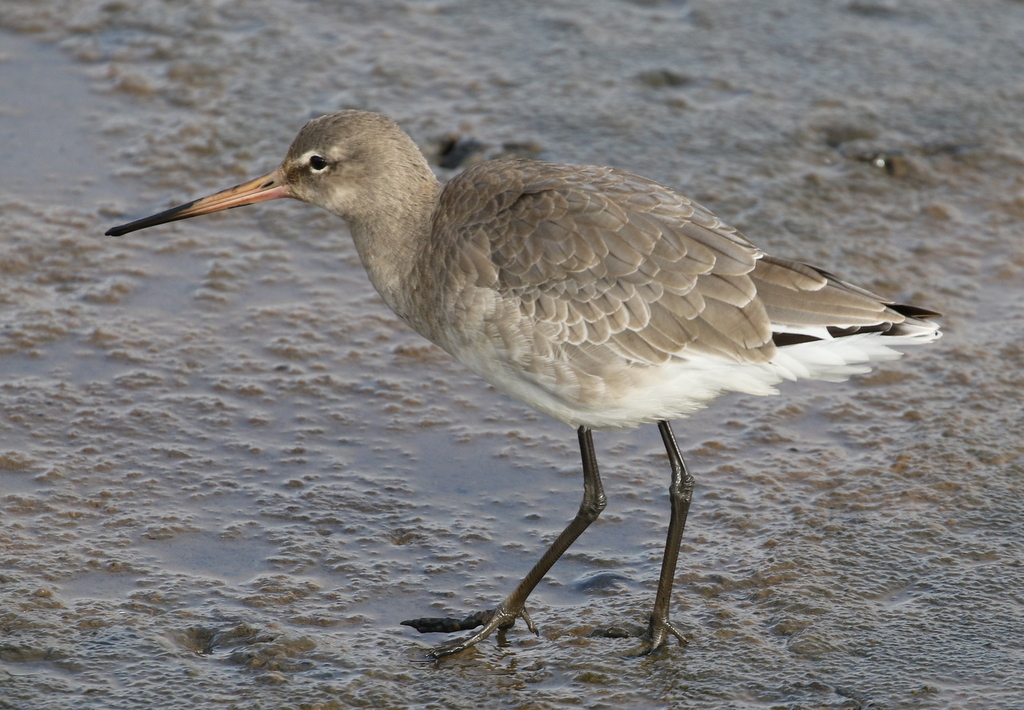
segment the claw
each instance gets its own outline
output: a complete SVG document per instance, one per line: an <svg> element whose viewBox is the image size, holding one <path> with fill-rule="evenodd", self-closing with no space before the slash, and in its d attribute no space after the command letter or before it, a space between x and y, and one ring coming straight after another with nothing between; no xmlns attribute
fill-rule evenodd
<svg viewBox="0 0 1024 710"><path fill-rule="evenodd" d="M538 629L532 620L529 614L525 608L520 610L518 616L522 617L528 628L534 635L539 636L539 632ZM509 624L509 628L515 623L513 618L513 624Z"/></svg>

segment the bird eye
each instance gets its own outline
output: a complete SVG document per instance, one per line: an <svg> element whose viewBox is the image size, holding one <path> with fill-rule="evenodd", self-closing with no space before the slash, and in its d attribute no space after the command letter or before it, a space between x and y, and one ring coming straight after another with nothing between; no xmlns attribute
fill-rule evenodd
<svg viewBox="0 0 1024 710"><path fill-rule="evenodd" d="M323 157L319 155L312 155L309 159L309 164L311 168L315 171L321 171L325 169L328 165L328 161Z"/></svg>

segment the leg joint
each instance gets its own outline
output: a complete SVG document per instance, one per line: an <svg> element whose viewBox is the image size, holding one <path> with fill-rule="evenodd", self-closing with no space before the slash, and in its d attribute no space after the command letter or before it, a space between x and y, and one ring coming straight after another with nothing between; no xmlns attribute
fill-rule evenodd
<svg viewBox="0 0 1024 710"><path fill-rule="evenodd" d="M588 494L581 503L579 510L578 515L589 522L596 520L606 507L607 499L603 491L594 496Z"/></svg>
<svg viewBox="0 0 1024 710"><path fill-rule="evenodd" d="M675 499L691 500L695 485L695 478L684 469L681 477L674 477L669 487L670 498Z"/></svg>

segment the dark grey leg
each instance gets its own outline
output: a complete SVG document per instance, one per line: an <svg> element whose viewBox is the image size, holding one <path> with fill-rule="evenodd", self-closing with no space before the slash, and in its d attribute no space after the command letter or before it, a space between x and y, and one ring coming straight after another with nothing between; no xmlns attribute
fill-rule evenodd
<svg viewBox="0 0 1024 710"><path fill-rule="evenodd" d="M558 559L599 515L605 507L606 499L600 478L590 428L581 426L578 430L584 477L584 496L578 511L574 518L510 595L493 610L472 615L462 620L424 618L400 622L423 632L465 630L483 624L483 628L467 638L444 643L429 651L428 655L438 658L459 652L476 644L497 629L511 627L517 618L523 618L530 630L537 634L536 628L525 609L525 602L529 595ZM667 624L667 600L665 606L665 618ZM669 579L669 593L671 588L671 573Z"/></svg>
<svg viewBox="0 0 1024 710"><path fill-rule="evenodd" d="M668 420L658 424L671 466L670 500L671 514L654 608L645 637L651 645L643 651L648 654L660 647L665 641L668 634L672 634L684 645L686 641L682 634L671 625L669 618L671 596L680 545L692 497L695 481L687 470Z"/></svg>

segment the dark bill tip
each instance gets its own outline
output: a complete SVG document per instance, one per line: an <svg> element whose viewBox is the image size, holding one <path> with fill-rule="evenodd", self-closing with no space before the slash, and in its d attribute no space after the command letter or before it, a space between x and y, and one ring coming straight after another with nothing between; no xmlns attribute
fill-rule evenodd
<svg viewBox="0 0 1024 710"><path fill-rule="evenodd" d="M169 209L157 214L114 227L106 231L104 235L117 237L139 230L166 223L270 200L291 196L289 188L283 172L279 169L273 172L229 189Z"/></svg>
<svg viewBox="0 0 1024 710"><path fill-rule="evenodd" d="M113 227L107 230L103 235L118 237L142 229L190 217L193 214L181 214L191 208L198 200L180 205L154 215Z"/></svg>

